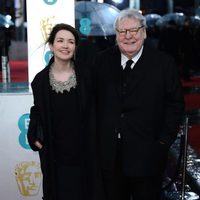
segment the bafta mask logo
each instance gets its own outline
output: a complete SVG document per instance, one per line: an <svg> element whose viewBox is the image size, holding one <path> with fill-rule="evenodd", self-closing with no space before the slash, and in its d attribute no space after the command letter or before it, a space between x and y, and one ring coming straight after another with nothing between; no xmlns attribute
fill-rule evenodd
<svg viewBox="0 0 200 200"><path fill-rule="evenodd" d="M45 42L49 36L50 33L52 29L55 24L55 16L51 16L53 17L47 17L41 20L40 25L41 30L43 39L44 39Z"/></svg>
<svg viewBox="0 0 200 200"><path fill-rule="evenodd" d="M38 162L32 161L25 161L18 163L15 168L15 176L18 188L20 192L23 196L34 196L38 194L41 184L42 175L40 165Z"/></svg>

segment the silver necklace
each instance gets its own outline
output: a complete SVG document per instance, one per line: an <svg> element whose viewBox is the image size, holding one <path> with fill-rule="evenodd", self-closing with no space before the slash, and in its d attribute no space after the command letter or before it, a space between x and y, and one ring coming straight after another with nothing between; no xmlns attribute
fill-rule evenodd
<svg viewBox="0 0 200 200"><path fill-rule="evenodd" d="M53 90L57 93L63 93L65 91L71 92L70 91L71 88L76 88L77 83L76 78L75 72L74 69L72 74L67 81L61 82L63 81L57 81L54 76L53 74L52 67L51 65L49 72L49 78L50 84L52 88L52 90Z"/></svg>

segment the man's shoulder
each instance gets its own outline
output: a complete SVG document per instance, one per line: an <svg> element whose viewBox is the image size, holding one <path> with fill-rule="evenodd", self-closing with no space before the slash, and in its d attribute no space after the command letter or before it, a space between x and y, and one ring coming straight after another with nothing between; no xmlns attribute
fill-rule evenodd
<svg viewBox="0 0 200 200"><path fill-rule="evenodd" d="M165 52L158 49L151 48L147 46L144 46L144 55L148 55L149 56L153 59L155 58L156 59L172 59L172 57Z"/></svg>
<svg viewBox="0 0 200 200"><path fill-rule="evenodd" d="M120 53L119 49L117 45L116 45L109 47L99 52L98 53L99 56L106 56L107 54L107 56L119 54Z"/></svg>

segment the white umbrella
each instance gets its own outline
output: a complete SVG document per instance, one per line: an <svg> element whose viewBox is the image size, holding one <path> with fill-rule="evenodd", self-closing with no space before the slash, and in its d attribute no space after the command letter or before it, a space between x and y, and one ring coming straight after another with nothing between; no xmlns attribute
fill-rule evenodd
<svg viewBox="0 0 200 200"><path fill-rule="evenodd" d="M9 27L14 25L14 22L11 21L11 16L9 15L4 15L0 14L0 27L2 27L9 28Z"/></svg>
<svg viewBox="0 0 200 200"><path fill-rule="evenodd" d="M166 25L171 21L173 20L177 25L183 25L186 18L186 16L182 13L174 12L176 13L169 13L162 16L162 18L160 18L157 22L158 25L162 26Z"/></svg>
<svg viewBox="0 0 200 200"><path fill-rule="evenodd" d="M151 13L153 14L149 14L145 15L147 26L148 27L154 27L159 19L161 19L161 16L157 14Z"/></svg>
<svg viewBox="0 0 200 200"><path fill-rule="evenodd" d="M200 26L200 17L196 15L197 16L191 16L190 18L191 22L193 25Z"/></svg>
<svg viewBox="0 0 200 200"><path fill-rule="evenodd" d="M119 10L115 7L109 4L105 3L101 3L85 1L80 1L75 3L75 10L76 28L79 29L80 33L84 35L97 36L103 36L114 35L115 31L113 27L114 22L119 12Z"/></svg>

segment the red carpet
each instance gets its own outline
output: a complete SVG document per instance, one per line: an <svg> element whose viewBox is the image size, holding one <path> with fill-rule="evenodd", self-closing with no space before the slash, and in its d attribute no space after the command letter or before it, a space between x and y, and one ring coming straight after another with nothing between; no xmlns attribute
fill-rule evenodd
<svg viewBox="0 0 200 200"><path fill-rule="evenodd" d="M190 122L190 117L189 120L190 127L188 131L188 142L191 146L195 150L198 155L200 155L200 123L199 125L197 121L196 123ZM184 95L186 107L186 111L192 111L190 110L200 109L200 93L197 91L196 93L194 92L187 94ZM191 78L191 81L182 81L183 87L192 88L196 88L200 87L200 76L196 76Z"/></svg>
<svg viewBox="0 0 200 200"><path fill-rule="evenodd" d="M191 81L186 81L182 80L182 82L183 86L187 87L200 86L200 76L194 76L196 77L191 77Z"/></svg>
<svg viewBox="0 0 200 200"><path fill-rule="evenodd" d="M195 109L199 109L200 107L200 94L187 94L184 96L186 107L186 111L192 110Z"/></svg>
<svg viewBox="0 0 200 200"><path fill-rule="evenodd" d="M200 154L200 124L194 124L190 126L192 127L190 129L189 127L188 136L188 142L191 146L196 152L199 156Z"/></svg>
<svg viewBox="0 0 200 200"><path fill-rule="evenodd" d="M10 66L11 82L28 82L28 62L23 60L17 61L16 61L13 60L9 62ZM2 82L2 74L0 70L0 82Z"/></svg>

